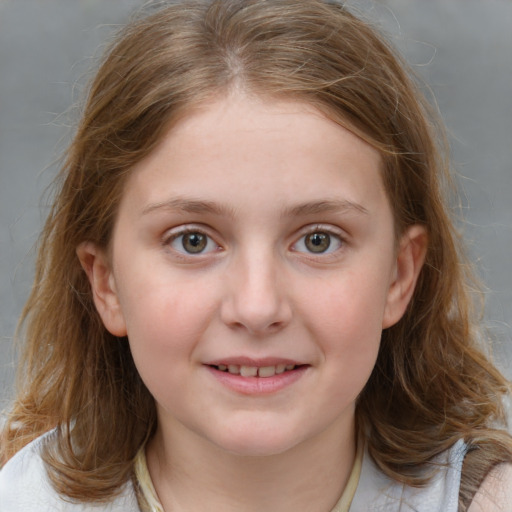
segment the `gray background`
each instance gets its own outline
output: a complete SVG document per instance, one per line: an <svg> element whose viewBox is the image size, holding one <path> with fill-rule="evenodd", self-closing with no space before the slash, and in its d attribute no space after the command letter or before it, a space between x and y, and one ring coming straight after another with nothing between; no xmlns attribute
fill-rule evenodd
<svg viewBox="0 0 512 512"><path fill-rule="evenodd" d="M508 0L400 0L366 1L351 1L365 16L378 21L432 89L449 131L455 168L461 177L463 215L467 221L465 231L471 254L487 287L487 320L496 335L495 347L498 365L512 378L512 273L509 268L512 254L512 2ZM142 4L142 0L0 0L0 384L0 410L11 394L14 363L12 337L18 316L29 291L32 277L33 247L47 210L40 196L57 170L53 163L68 141L76 115L69 107L79 97L100 46L118 25L126 21L131 10Z"/></svg>

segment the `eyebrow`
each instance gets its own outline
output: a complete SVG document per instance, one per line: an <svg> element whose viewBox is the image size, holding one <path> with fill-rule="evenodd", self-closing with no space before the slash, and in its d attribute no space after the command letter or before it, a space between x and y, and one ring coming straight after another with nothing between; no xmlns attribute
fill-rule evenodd
<svg viewBox="0 0 512 512"><path fill-rule="evenodd" d="M142 215L146 215L159 210L168 211L177 211L183 213L210 214L219 216L236 217L236 212L232 209L224 206L213 201L188 198L175 198L166 201L150 204L143 209ZM330 199L325 200L313 201L303 203L284 209L282 213L282 217L306 216L311 215L327 213L338 213L353 212L365 215L369 213L365 207L357 203L348 200Z"/></svg>
<svg viewBox="0 0 512 512"><path fill-rule="evenodd" d="M338 213L353 212L368 215L368 210L360 204L347 200L332 199L330 200L325 200L308 202L288 208L283 212L283 216L305 216L326 213Z"/></svg>
<svg viewBox="0 0 512 512"><path fill-rule="evenodd" d="M144 208L141 215L145 215L160 210L164 210L177 211L183 213L212 214L220 216L234 216L234 212L232 210L212 201L180 198L169 199L171 200L151 204Z"/></svg>

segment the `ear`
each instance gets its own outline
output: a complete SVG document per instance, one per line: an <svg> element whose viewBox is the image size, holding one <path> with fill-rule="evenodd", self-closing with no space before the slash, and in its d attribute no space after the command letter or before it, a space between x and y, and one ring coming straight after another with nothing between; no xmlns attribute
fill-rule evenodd
<svg viewBox="0 0 512 512"><path fill-rule="evenodd" d="M121 307L116 289L114 277L109 260L105 250L99 248L94 244L90 242L84 242L78 246L76 252L82 266L88 277L91 287L94 302L97 310L107 330L112 334L119 337L126 336L126 327Z"/></svg>
<svg viewBox="0 0 512 512"><path fill-rule="evenodd" d="M383 329L390 327L398 322L404 314L413 294L419 274L424 262L428 244L428 237L425 226L419 225L413 225L408 228L401 238L396 258L395 269L388 293L383 320Z"/></svg>

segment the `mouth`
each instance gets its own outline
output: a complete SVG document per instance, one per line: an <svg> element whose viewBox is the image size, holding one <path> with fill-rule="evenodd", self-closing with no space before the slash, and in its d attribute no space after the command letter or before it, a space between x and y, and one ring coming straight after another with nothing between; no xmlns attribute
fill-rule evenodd
<svg viewBox="0 0 512 512"><path fill-rule="evenodd" d="M247 396L258 396L271 395L291 386L306 375L311 365L287 359L277 358L272 357L256 359L245 357L229 357L213 361L208 361L205 366L216 380L224 386L237 393Z"/></svg>
<svg viewBox="0 0 512 512"><path fill-rule="evenodd" d="M269 378L289 372L292 372L297 369L304 367L308 365L296 364L282 364L263 366L255 366L231 364L212 364L208 366L215 370L233 375L239 375L243 377Z"/></svg>

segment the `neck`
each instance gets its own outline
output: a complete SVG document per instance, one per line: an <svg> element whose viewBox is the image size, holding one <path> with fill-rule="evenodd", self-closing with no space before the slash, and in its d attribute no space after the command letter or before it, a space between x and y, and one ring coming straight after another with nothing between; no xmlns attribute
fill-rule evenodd
<svg viewBox="0 0 512 512"><path fill-rule="evenodd" d="M355 456L355 432L353 423L347 428L329 430L280 454L265 456L242 456L230 453L189 431L177 432L175 428L172 435L159 430L147 446L148 467L159 498L166 512L191 512L207 510L227 512L243 510L248 512L266 510L285 512L296 512L309 511L330 512L339 499L350 475Z"/></svg>

